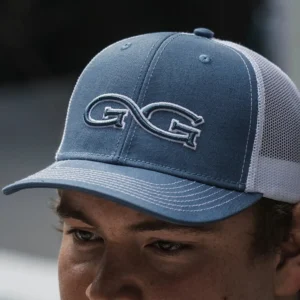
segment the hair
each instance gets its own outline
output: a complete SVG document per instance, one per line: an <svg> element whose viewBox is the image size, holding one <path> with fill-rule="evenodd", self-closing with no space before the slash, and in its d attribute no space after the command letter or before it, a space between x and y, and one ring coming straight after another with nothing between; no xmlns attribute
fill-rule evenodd
<svg viewBox="0 0 300 300"><path fill-rule="evenodd" d="M293 215L293 209L295 205L266 198L262 198L255 206L254 214L255 226L255 231L254 236L253 247L255 255L266 255L276 253L282 243L288 240L290 232L292 227Z"/></svg>

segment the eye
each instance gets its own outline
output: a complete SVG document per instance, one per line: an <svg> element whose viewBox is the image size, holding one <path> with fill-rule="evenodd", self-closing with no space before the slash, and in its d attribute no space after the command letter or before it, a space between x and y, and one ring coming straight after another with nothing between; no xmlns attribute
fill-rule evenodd
<svg viewBox="0 0 300 300"><path fill-rule="evenodd" d="M176 242L173 242L160 240L150 245L153 247L158 251L164 254L169 255L174 255L178 254L184 250L190 248L190 246L188 245Z"/></svg>
<svg viewBox="0 0 300 300"><path fill-rule="evenodd" d="M165 241L159 241L153 244L155 245L155 246L161 250L166 251L175 251L181 248L181 244L180 243L176 243Z"/></svg>
<svg viewBox="0 0 300 300"><path fill-rule="evenodd" d="M85 243L89 243L93 242L102 241L102 238L96 234L92 232L83 230L75 229L71 229L66 233L72 235L74 240L78 242Z"/></svg>

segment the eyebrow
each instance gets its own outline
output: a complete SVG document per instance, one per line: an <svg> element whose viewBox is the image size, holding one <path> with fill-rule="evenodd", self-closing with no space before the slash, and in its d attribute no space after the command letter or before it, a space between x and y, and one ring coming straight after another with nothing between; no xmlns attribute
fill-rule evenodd
<svg viewBox="0 0 300 300"><path fill-rule="evenodd" d="M217 231L220 229L220 224L216 223L203 223L195 225L194 226L177 224L156 219L154 220L147 220L139 222L138 223L129 225L126 229L135 233L142 232L152 231L153 232L166 230L169 231L190 233L194 234L205 233L209 233ZM58 199L57 204L54 208L55 213L57 214L59 218L64 219L72 218L73 219L79 220L93 227L97 227L94 221L86 215L84 211L78 208L69 205L68 201L63 201L60 198L60 202Z"/></svg>
<svg viewBox="0 0 300 300"><path fill-rule="evenodd" d="M96 226L96 224L94 224L93 220L86 215L83 211L75 207L72 207L68 205L66 201L62 201L62 199L60 199L56 202L58 202L54 209L55 213L57 214L60 219L66 219L71 218L82 221L83 222L91 226L97 227Z"/></svg>

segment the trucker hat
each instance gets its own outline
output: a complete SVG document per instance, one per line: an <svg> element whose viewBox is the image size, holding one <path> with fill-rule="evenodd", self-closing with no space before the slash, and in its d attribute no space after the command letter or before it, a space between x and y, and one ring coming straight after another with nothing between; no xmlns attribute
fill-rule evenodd
<svg viewBox="0 0 300 300"><path fill-rule="evenodd" d="M220 220L231 216L249 207L263 197L295 204L300 200L300 102L299 91L290 79L282 70L265 58L251 50L238 44L214 38L214 32L204 28L196 28L193 33L163 32L146 34L128 38L115 43L97 54L85 68L77 81L69 104L63 136L53 164L39 172L4 188L3 193L9 194L25 188L53 188L78 190L105 198L165 220L185 225L193 225Z"/></svg>

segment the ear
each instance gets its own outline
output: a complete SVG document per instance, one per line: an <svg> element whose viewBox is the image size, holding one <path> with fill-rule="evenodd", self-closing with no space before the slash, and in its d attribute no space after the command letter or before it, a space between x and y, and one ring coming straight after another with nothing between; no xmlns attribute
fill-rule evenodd
<svg viewBox="0 0 300 300"><path fill-rule="evenodd" d="M282 297L287 296L291 296L296 295L300 288L300 202L293 208L293 215L292 226L290 234L289 239L281 245L280 252L278 255L278 260L276 273L275 284L275 294Z"/></svg>

